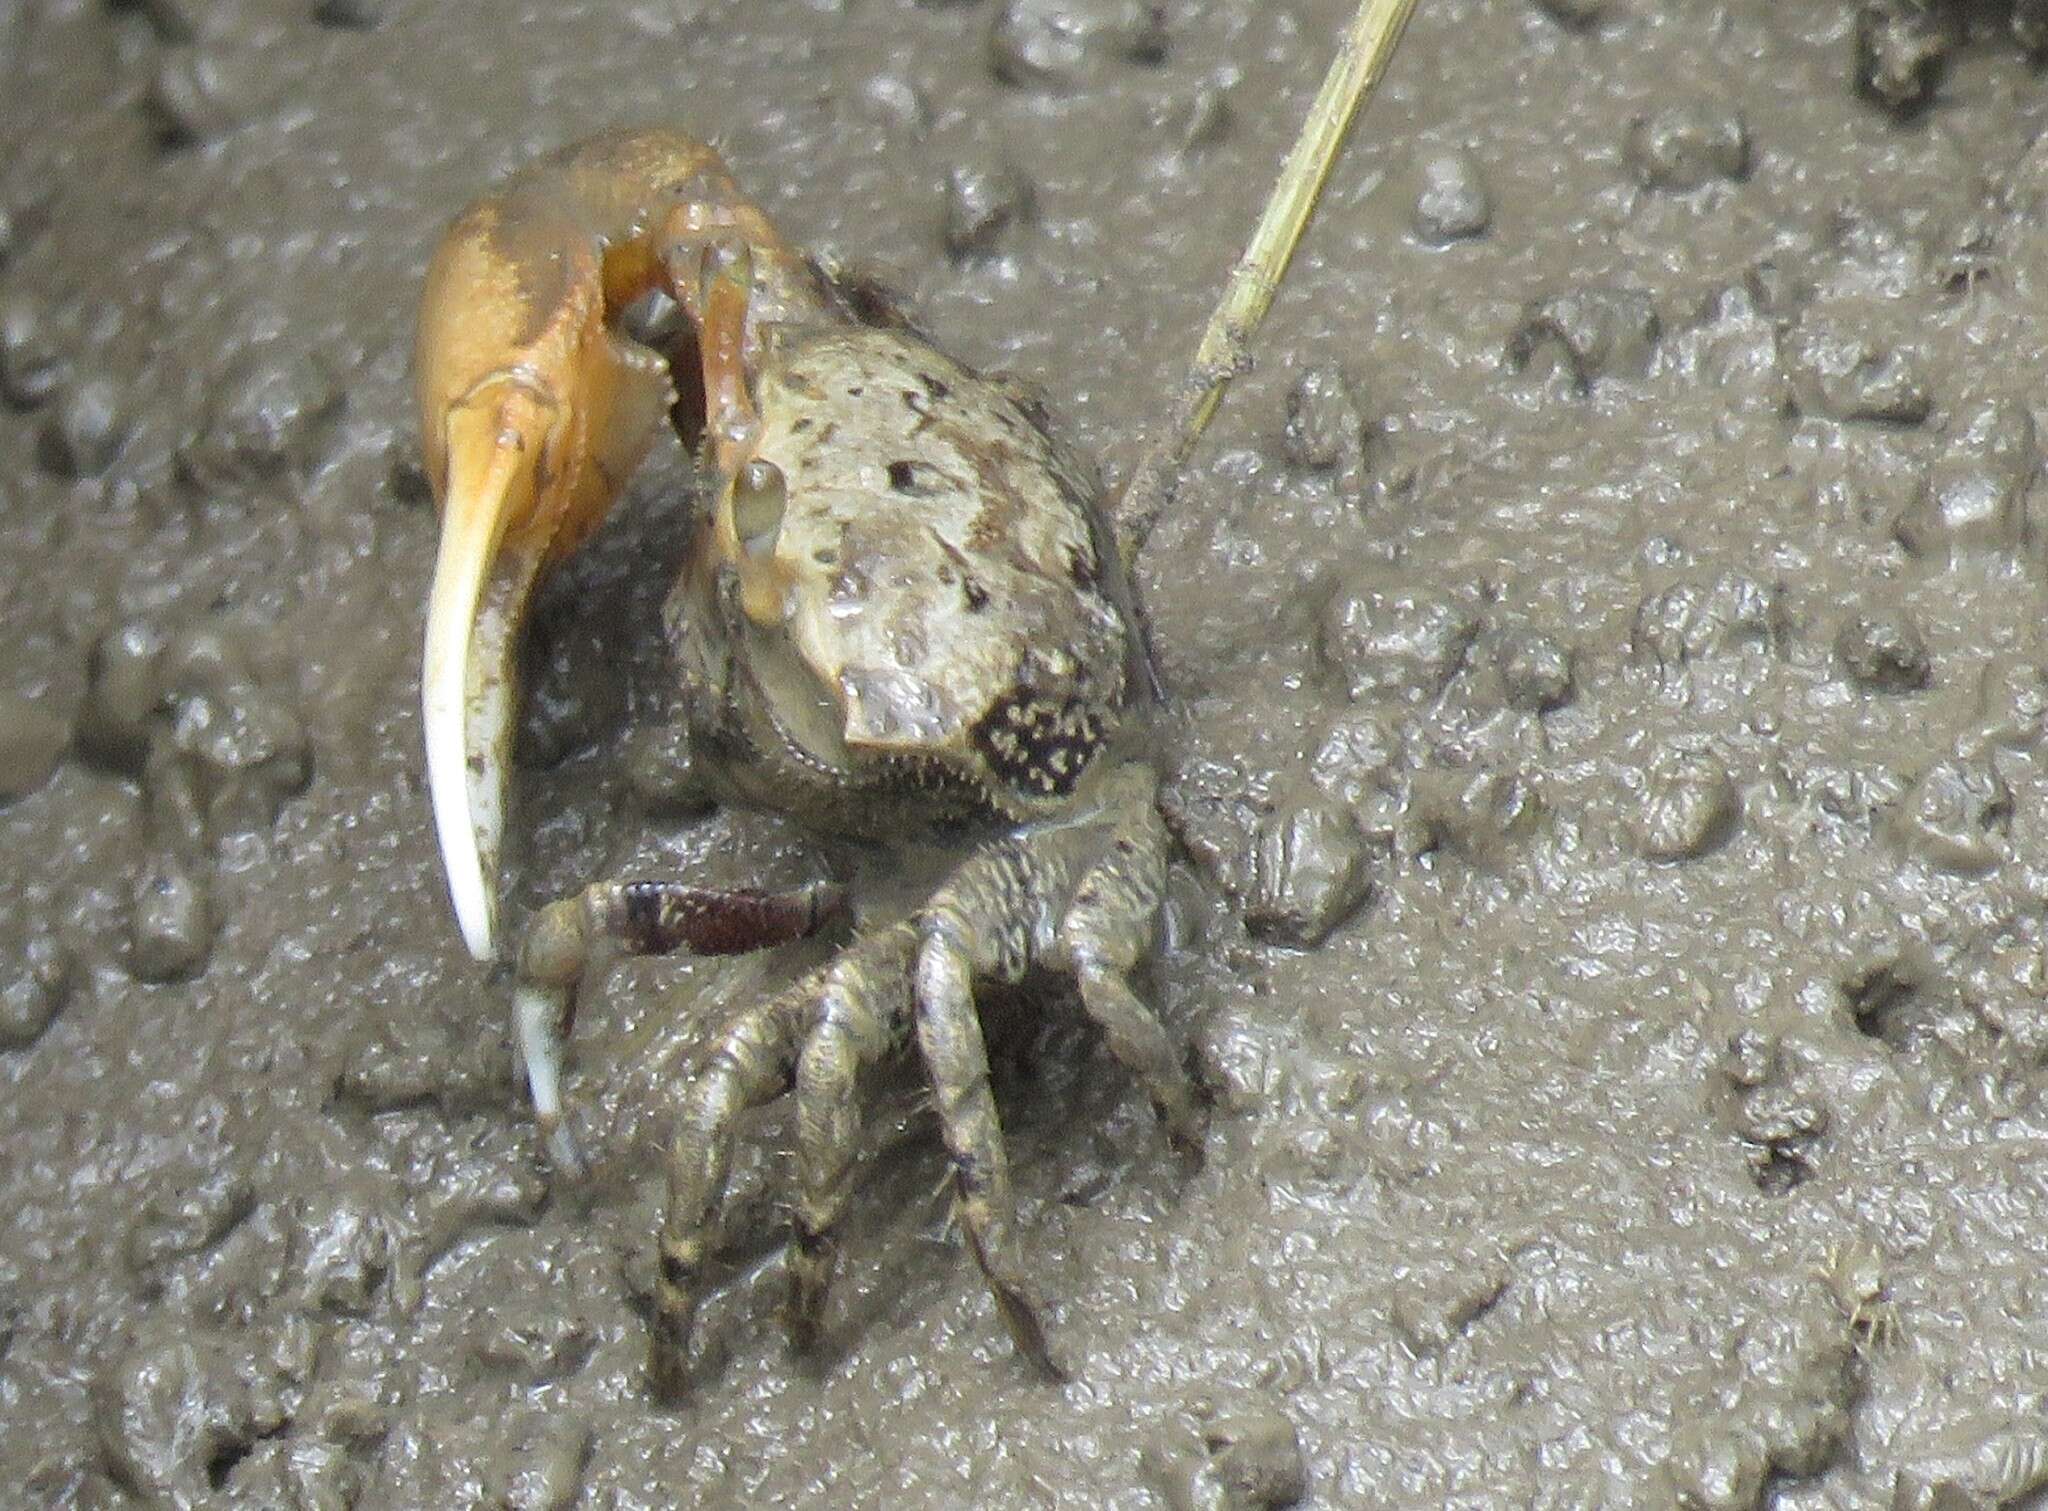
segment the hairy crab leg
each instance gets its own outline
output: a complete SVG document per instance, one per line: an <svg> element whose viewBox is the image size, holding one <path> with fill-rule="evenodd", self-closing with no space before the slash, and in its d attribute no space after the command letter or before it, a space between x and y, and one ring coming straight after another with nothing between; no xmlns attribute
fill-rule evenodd
<svg viewBox="0 0 2048 1511"><path fill-rule="evenodd" d="M748 273L766 291L754 313L773 320L816 301L809 269L738 189L713 149L674 132L611 132L536 163L457 217L431 260L422 303L415 363L423 448L443 522L428 613L421 691L430 794L453 905L468 948L481 960L495 952L496 872L501 843L519 628L540 577L593 531L651 444L675 400L666 361L617 328L624 308L655 289L673 296L693 323L701 320L699 289L671 272L717 242L741 245ZM743 358L760 339L751 324L738 339Z"/></svg>

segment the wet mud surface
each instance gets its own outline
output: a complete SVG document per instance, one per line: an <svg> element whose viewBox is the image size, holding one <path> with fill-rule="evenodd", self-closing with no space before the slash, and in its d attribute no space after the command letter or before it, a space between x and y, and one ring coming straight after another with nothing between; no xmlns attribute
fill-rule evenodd
<svg viewBox="0 0 2048 1511"><path fill-rule="evenodd" d="M2048 250L2048 93L2029 58L2038 6L1865 14L1845 4L1425 0L1267 326L1143 564L1173 714L1165 807L1182 848L1152 994L1217 1098L1204 1169L1180 1166L1127 1078L1058 992L1028 995L996 1071L1031 1255L1071 1385L1041 1385L1015 1357L949 1220L934 1126L908 1073L881 1081L825 1347L792 1357L777 1327L790 1130L772 1108L743 1137L696 1400L659 1411L642 1384L663 1127L674 1089L723 1017L802 966L801 948L738 964L617 961L587 982L572 1087L602 1164L586 1187L551 1186L512 1081L503 983L463 954L436 869L419 760L417 650L434 533L409 405L410 318L430 243L458 204L534 153L616 122L661 121L712 136L794 238L882 268L952 351L1023 377L1114 478L1148 438L1350 8L1337 0L861 0L441 6L410 0L0 3L0 847L0 1501L29 1506L1407 1505L1940 1507L2021 1503L2048 1483L2048 1107L2048 796L2040 413ZM800 835L762 815L689 812L665 782L658 605L684 536L691 473L671 446L542 605L507 884L517 913L602 873L663 867L708 884L788 884L816 873Z"/></svg>

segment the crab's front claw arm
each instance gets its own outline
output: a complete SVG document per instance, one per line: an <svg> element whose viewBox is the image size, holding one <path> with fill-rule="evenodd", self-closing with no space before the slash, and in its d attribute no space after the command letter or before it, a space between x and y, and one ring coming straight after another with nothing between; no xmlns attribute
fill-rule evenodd
<svg viewBox="0 0 2048 1511"><path fill-rule="evenodd" d="M422 691L430 793L454 906L469 949L480 959L494 955L495 873L502 830L519 627L540 575L594 530L677 403L667 360L617 328L621 311L654 290L676 300L703 351L687 377L710 412L678 417L685 432L709 428L715 461L730 473L750 415L745 373L761 342L760 325L815 315L824 295L814 271L743 194L711 147L673 131L641 129L607 132L537 162L456 218L431 261L422 305L415 360L423 449L444 520L428 615Z"/></svg>
<svg viewBox="0 0 2048 1511"><path fill-rule="evenodd" d="M477 204L451 227L430 267L420 320L416 360L422 439L443 522L427 617L422 689L429 790L454 909L468 948L480 960L494 954L496 882L515 695L518 632L541 573L592 530L648 448L673 399L665 365L656 354L611 329L602 245L579 225L547 226L532 193L511 192Z"/></svg>

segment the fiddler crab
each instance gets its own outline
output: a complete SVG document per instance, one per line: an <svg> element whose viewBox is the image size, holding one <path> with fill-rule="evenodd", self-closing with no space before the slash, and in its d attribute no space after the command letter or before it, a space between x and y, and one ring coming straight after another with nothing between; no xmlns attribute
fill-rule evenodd
<svg viewBox="0 0 2048 1511"><path fill-rule="evenodd" d="M1154 941L1169 856L1143 731L1151 684L1128 578L1091 469L1049 431L1036 405L937 350L869 289L788 245L707 145L663 130L608 133L534 163L457 217L430 264L420 321L416 371L427 465L443 516L426 633L423 696L430 792L455 911L470 952L486 961L498 950L495 896L520 622L538 580L590 533L669 419L715 481L664 615L692 745L726 800L789 814L822 835L863 841L899 873L934 846L948 859L904 917L866 923L830 963L735 1017L683 1090L659 1243L650 1375L664 1396L687 1389L692 1334L739 1114L793 1088L799 1150L789 1275L791 1332L800 1346L816 1338L858 1139L857 1072L915 1040L948 1153L961 1227L1015 1346L1048 1377L1060 1378L1016 1251L1013 1197L974 992L1042 968L1070 975L1086 1012L1151 1099L1175 1148L1199 1158L1204 1105L1160 1022L1128 981ZM652 879L600 881L536 913L518 951L513 998L514 1040L552 1163L573 1173L585 1163L563 1114L562 1070L579 977L600 940L636 953L746 951L814 933L849 911L843 887L721 891ZM678 306L684 333L665 354L627 335L621 316L657 292Z"/></svg>

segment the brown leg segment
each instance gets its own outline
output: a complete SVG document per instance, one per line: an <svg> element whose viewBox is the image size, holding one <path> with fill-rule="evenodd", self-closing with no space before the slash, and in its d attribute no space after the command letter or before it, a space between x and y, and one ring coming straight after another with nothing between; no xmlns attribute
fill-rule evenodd
<svg viewBox="0 0 2048 1511"><path fill-rule="evenodd" d="M529 926L519 956L513 999L515 1038L550 1159L566 1173L580 1174L588 1165L563 1119L560 1080L574 1014L576 988L595 937L610 937L634 955L659 955L681 948L699 956L741 953L810 936L845 913L844 889L828 882L784 892L701 888L664 880L597 883L538 912Z"/></svg>

